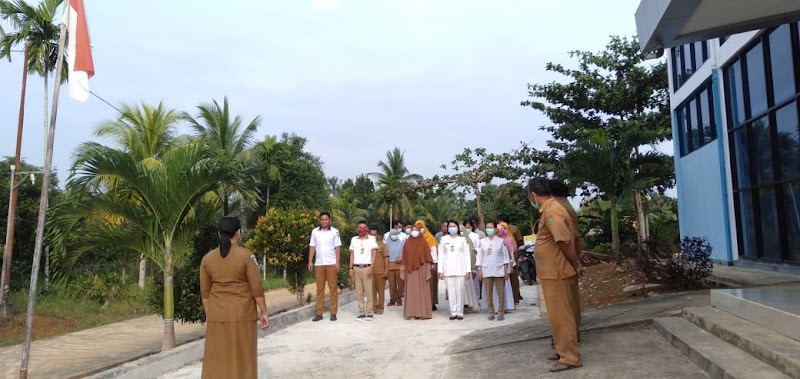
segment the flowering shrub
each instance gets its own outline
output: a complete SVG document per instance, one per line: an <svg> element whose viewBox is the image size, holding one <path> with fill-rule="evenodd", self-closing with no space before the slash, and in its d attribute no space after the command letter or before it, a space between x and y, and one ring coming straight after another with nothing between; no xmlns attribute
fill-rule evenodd
<svg viewBox="0 0 800 379"><path fill-rule="evenodd" d="M686 289L702 287L708 277L712 274L714 262L710 259L712 248L707 239L703 237L683 237L679 246L673 243L652 239L643 243L636 261L638 267L644 278L650 282L666 284L674 288Z"/></svg>

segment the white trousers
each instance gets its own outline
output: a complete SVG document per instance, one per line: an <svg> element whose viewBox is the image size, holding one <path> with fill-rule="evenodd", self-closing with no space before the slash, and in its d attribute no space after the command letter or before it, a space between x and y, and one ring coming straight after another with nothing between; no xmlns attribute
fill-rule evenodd
<svg viewBox="0 0 800 379"><path fill-rule="evenodd" d="M447 276L445 279L447 289L448 299L450 306L450 312L451 316L463 316L464 298L465 280L465 276Z"/></svg>

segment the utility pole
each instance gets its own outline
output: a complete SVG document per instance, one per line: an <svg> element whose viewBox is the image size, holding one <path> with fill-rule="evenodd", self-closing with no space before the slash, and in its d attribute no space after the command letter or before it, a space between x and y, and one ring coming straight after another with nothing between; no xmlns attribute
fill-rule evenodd
<svg viewBox="0 0 800 379"><path fill-rule="evenodd" d="M5 247L2 264L2 274L0 274L0 283L2 283L2 287L0 287L0 319L6 320L12 316L12 311L10 303L8 301L8 296L10 289L10 282L11 262L13 254L13 247L18 194L17 190L15 170L20 167L25 102L28 71L28 66L29 52L30 48L27 42L24 50L23 71L20 105L18 119L18 125L15 155L15 161L11 169L10 186L11 192L9 201L8 218Z"/></svg>

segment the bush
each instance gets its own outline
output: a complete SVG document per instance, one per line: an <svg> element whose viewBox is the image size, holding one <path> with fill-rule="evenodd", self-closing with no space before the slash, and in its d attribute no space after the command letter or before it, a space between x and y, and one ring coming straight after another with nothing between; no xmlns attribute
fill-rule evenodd
<svg viewBox="0 0 800 379"><path fill-rule="evenodd" d="M260 217L256 225L254 237L245 245L259 257L266 256L268 265L272 266L285 267L289 284L288 289L297 296L298 304L303 304L303 294L306 281L307 259L308 246L311 233L316 223L316 217L314 211L304 210L292 210L271 208L264 217Z"/></svg>
<svg viewBox="0 0 800 379"><path fill-rule="evenodd" d="M637 267L646 280L653 283L662 283L674 288L685 289L702 287L705 283L705 279L711 275L713 268L713 263L710 258L712 247L704 237L684 237L681 241L680 246L664 240L651 239L642 244L636 259Z"/></svg>

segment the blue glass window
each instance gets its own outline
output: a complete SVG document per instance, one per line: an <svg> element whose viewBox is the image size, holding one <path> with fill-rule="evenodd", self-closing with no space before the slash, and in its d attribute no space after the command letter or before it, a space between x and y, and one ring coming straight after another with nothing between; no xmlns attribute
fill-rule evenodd
<svg viewBox="0 0 800 379"><path fill-rule="evenodd" d="M784 229L787 236L788 248L788 257L790 261L796 262L800 262L800 181L797 182L784 184L783 189L784 205Z"/></svg>
<svg viewBox="0 0 800 379"><path fill-rule="evenodd" d="M774 30L769 37L769 42L771 62L773 90L775 104L778 104L796 94L795 83L793 58L791 37L790 30L790 25L783 25Z"/></svg>
<svg viewBox="0 0 800 379"><path fill-rule="evenodd" d="M756 116L765 112L768 104L767 99L766 82L765 77L764 62L763 47L760 42L750 50L746 56L747 72L750 100L750 115Z"/></svg>
<svg viewBox="0 0 800 379"><path fill-rule="evenodd" d="M764 258L771 260L781 260L780 240L776 196L774 189L770 186L759 190L760 217L762 242L761 246Z"/></svg>
<svg viewBox="0 0 800 379"><path fill-rule="evenodd" d="M757 120L750 124L753 144L751 152L752 156L752 163L754 167L758 184L763 184L772 183L774 179L773 171L772 140L770 133L770 126L769 117L765 116Z"/></svg>
<svg viewBox="0 0 800 379"><path fill-rule="evenodd" d="M791 180L800 179L800 126L798 126L798 111L796 103L793 102L788 105L781 108L776 112L777 134L777 141L781 175L781 179L786 180Z"/></svg>

